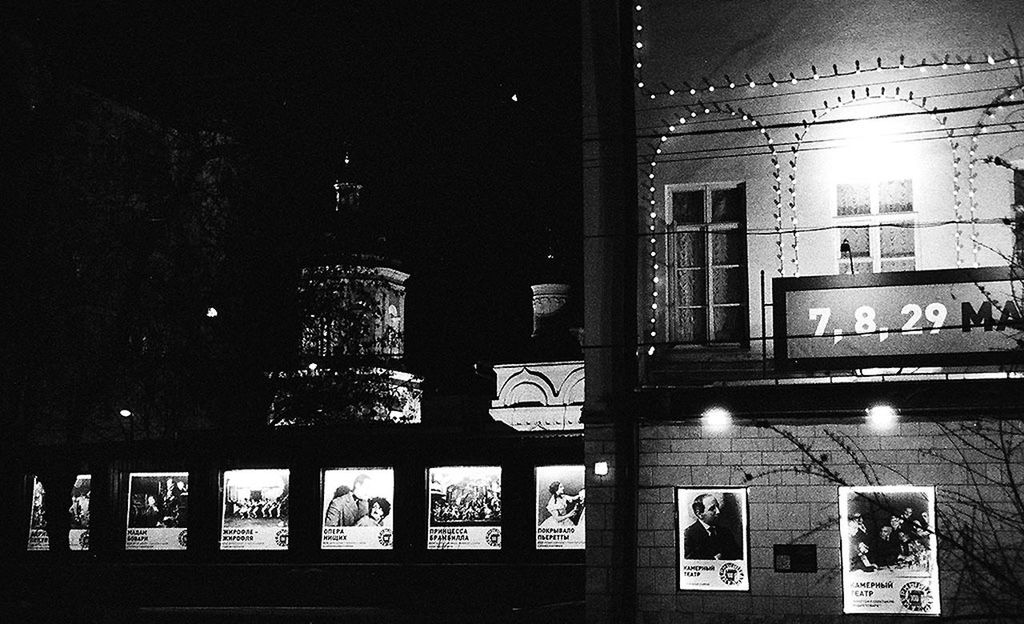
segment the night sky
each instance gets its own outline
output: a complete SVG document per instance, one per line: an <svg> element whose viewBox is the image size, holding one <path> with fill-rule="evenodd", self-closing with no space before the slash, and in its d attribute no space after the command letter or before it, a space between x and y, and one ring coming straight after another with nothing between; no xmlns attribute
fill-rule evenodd
<svg viewBox="0 0 1024 624"><path fill-rule="evenodd" d="M575 293L578 319L582 269L578 2L491 1L481 2L330 2L299 12L286 3L260 2L195 3L33 2L8 12L5 28L26 37L55 72L173 126L203 125L214 119L253 152L266 185L280 198L280 208L252 217L256 261L250 279L262 289L261 337L253 345L269 363L294 348L291 317L298 260L317 232L317 218L334 200L331 185L348 148L359 181L364 184L363 204L378 214L380 231L412 277L408 283L406 342L409 365L437 385L456 384L475 361L515 361L531 331L529 285L541 277L550 239Z"/></svg>

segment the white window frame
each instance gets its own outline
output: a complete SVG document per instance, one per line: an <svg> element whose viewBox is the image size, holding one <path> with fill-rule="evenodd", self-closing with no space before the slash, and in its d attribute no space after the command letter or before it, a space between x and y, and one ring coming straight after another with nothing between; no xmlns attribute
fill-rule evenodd
<svg viewBox="0 0 1024 624"><path fill-rule="evenodd" d="M668 234L666 245L667 263L667 302L676 302L678 283L673 274L676 270L672 236L675 232L692 231L709 233L736 230L746 232L746 196L741 221L718 223L711 222L711 192L717 190L729 190L740 188L746 193L746 181L721 181L717 182L665 184L664 217ZM706 235L704 243L705 263L705 299L702 305L706 310L704 331L707 338L704 342L693 342L690 346L705 348L716 346L747 346L749 342L749 294L745 285L742 300L735 304L713 304L713 276L710 237ZM673 202L673 192L703 191L705 195L704 222L690 226L677 224L672 220ZM727 341L718 341L714 323L714 307L736 307L741 309L741 321L746 329L739 340ZM717 265L718 269L732 267L742 269L744 281L749 278L749 267L747 262L734 265ZM667 326L671 335L676 332L675 321L670 312L666 310ZM742 243L746 245L745 235Z"/></svg>
<svg viewBox="0 0 1024 624"><path fill-rule="evenodd" d="M919 243L917 230L918 210L918 186L912 176L898 176L882 179L838 179L833 182L830 191L831 212L835 221L834 250L839 250L843 240L842 228L867 226L869 235L869 255L873 273L882 273L881 232L883 226L901 224L911 229L914 249L912 258L905 256L890 256L885 259L913 260L915 271L919 266ZM880 213L880 185L888 181L911 180L911 199L912 211ZM839 215L838 188L844 184L870 186L870 213L854 215ZM836 273L841 275L849 266L849 256L837 252L834 256Z"/></svg>

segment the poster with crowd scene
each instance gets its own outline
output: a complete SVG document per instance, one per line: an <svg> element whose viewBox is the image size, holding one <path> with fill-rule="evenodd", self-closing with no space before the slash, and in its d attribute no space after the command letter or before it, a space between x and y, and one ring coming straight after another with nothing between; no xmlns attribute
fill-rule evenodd
<svg viewBox="0 0 1024 624"><path fill-rule="evenodd" d="M699 487L676 488L677 522L677 539L679 559L679 590L744 591L749 590L749 567L747 533L748 525L746 488Z"/></svg>
<svg viewBox="0 0 1024 624"><path fill-rule="evenodd" d="M393 548L394 486L394 470L389 468L344 468L323 470L322 530L321 549L360 549L377 550Z"/></svg>
<svg viewBox="0 0 1024 624"><path fill-rule="evenodd" d="M840 527L842 538L844 613L861 614L940 615L940 610L934 504L934 488L912 486L839 487Z"/></svg>
<svg viewBox="0 0 1024 624"><path fill-rule="evenodd" d="M585 549L585 492L584 485L585 471L583 465L560 465L558 466L540 466L535 469L536 495L536 549Z"/></svg>
<svg viewBox="0 0 1024 624"><path fill-rule="evenodd" d="M429 468L428 473L428 549L457 549L482 550L501 549L501 468L497 466L454 466Z"/></svg>
<svg viewBox="0 0 1024 624"><path fill-rule="evenodd" d="M158 473L130 473L129 481L126 540L125 545L126 550L185 550L187 546L188 490L188 474L184 472L162 472Z"/></svg>
<svg viewBox="0 0 1024 624"><path fill-rule="evenodd" d="M288 548L289 469L242 469L223 472L222 527L220 542L220 550L284 550Z"/></svg>
<svg viewBox="0 0 1024 624"><path fill-rule="evenodd" d="M89 550L89 535L91 488L91 475L77 475L72 489L69 510L69 546L71 550ZM41 481L33 474L32 479L33 484L30 517L30 525L27 551L49 551L49 538L45 513L46 495L45 489Z"/></svg>

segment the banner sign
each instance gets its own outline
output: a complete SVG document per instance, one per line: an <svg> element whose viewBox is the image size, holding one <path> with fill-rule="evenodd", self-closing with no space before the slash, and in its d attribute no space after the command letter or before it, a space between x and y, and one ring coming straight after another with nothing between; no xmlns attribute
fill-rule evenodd
<svg viewBox="0 0 1024 624"><path fill-rule="evenodd" d="M700 487L696 488L678 487L676 491L678 569L678 586L680 590L744 591L749 589L749 569L747 531L747 488Z"/></svg>
<svg viewBox="0 0 1024 624"><path fill-rule="evenodd" d="M394 470L389 468L344 468L323 470L322 523L321 549L367 549L376 550L393 548L394 488Z"/></svg>
<svg viewBox="0 0 1024 624"><path fill-rule="evenodd" d="M185 550L187 546L188 490L188 472L156 472L152 473L130 473L129 480L126 539L125 550Z"/></svg>
<svg viewBox="0 0 1024 624"><path fill-rule="evenodd" d="M585 548L585 494L584 485L585 469L581 464L570 466L538 466L535 471L536 495L536 549L570 549L581 550Z"/></svg>
<svg viewBox="0 0 1024 624"><path fill-rule="evenodd" d="M832 368L846 364L856 367L1018 362L1024 354L1017 341L1024 336L1021 282L1008 268L990 268L773 279L775 357L781 364L806 368Z"/></svg>
<svg viewBox="0 0 1024 624"><path fill-rule="evenodd" d="M427 475L428 487L428 549L471 549L482 550L501 549L501 468L497 466L455 466L430 468Z"/></svg>
<svg viewBox="0 0 1024 624"><path fill-rule="evenodd" d="M283 550L288 548L288 517L289 469L246 469L225 471L223 475L222 526L220 545L221 550Z"/></svg>
<svg viewBox="0 0 1024 624"><path fill-rule="evenodd" d="M839 487L839 505L843 568L844 613L857 613L915 615L940 615L939 587L934 520L934 488L909 486L879 486L875 487Z"/></svg>

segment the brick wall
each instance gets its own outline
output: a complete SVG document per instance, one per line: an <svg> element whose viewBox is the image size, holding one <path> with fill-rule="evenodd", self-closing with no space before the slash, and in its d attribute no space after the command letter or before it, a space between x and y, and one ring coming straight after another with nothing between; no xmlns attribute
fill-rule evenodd
<svg viewBox="0 0 1024 624"><path fill-rule="evenodd" d="M709 432L690 424L644 424L640 429L637 568L638 578L638 621L647 624L686 622L842 622L877 621L879 616L842 616L842 586L837 483L789 468L803 464L808 458L778 431L752 425L735 427L724 433ZM815 455L828 455L827 464L852 485L872 485L852 458L825 430L841 436L866 461L862 464L878 478L873 484L936 486L936 509L941 537L943 516L960 512L955 501L958 495L977 496L969 485L971 473L994 478L984 495L990 503L1006 496L1005 470L996 457L969 449L946 433L951 427L981 442L969 423L902 423L885 432L876 432L863 425L810 425L781 427L811 446ZM677 556L674 495L675 486L748 486L750 592L677 591ZM773 544L816 544L818 573L780 573L773 570ZM958 599L957 564L940 543L940 590L943 616L972 608ZM588 535L588 565L592 546ZM1021 542L1019 523L1015 541Z"/></svg>

